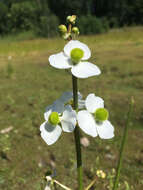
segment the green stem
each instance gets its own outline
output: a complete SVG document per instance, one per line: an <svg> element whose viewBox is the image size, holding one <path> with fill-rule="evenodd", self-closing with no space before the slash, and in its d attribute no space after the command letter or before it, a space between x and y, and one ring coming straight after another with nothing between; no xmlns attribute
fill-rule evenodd
<svg viewBox="0 0 143 190"><path fill-rule="evenodd" d="M81 152L80 137L80 133L79 128L77 125L74 131L75 143L76 148L77 164L78 180L78 186L79 184L78 190L83 190L83 182L82 167L82 159ZM78 111L78 90L77 79L76 77L72 75L73 92L73 106L76 111Z"/></svg>
<svg viewBox="0 0 143 190"><path fill-rule="evenodd" d="M131 100L128 114L126 126L125 127L123 136L120 149L118 165L117 166L116 174L114 183L113 190L116 190L118 187L119 180L121 167L122 166L123 154L124 148L127 140L128 130L129 125L130 121L133 108L134 101L132 97Z"/></svg>

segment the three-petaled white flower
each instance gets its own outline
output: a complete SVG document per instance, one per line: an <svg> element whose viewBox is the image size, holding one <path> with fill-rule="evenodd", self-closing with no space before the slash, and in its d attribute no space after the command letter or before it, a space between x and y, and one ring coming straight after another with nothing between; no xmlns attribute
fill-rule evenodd
<svg viewBox="0 0 143 190"><path fill-rule="evenodd" d="M46 111L44 115L46 121L40 126L41 136L45 142L49 145L50 145L56 142L60 136L63 129L64 132L72 132L74 129L76 125L76 114L75 112L70 105L64 106L64 104L58 100L54 102L54 104L49 106Z"/></svg>
<svg viewBox="0 0 143 190"><path fill-rule="evenodd" d="M60 69L67 69L71 68L71 70L72 74L78 78L87 78L92 76L99 75L101 72L99 68L95 65L87 61L90 57L91 56L91 52L87 45L77 40L71 40L65 45L64 50L64 51L50 56L49 59L50 64L54 67Z"/></svg>
<svg viewBox="0 0 143 190"><path fill-rule="evenodd" d="M93 94L89 94L86 99L85 102L85 106L87 110L83 110L78 112L77 117L78 122L79 126L84 132L93 137L96 137L98 134L100 138L105 139L109 139L113 137L114 137L114 128L108 119L108 112L104 107L104 102L102 98L98 97L97 97Z"/></svg>

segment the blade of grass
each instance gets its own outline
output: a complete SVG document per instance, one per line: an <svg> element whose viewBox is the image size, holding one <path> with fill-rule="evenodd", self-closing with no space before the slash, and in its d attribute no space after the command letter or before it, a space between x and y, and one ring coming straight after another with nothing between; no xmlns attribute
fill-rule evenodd
<svg viewBox="0 0 143 190"><path fill-rule="evenodd" d="M120 151L119 155L119 159L117 167L115 179L113 187L113 190L116 190L118 187L119 180L121 167L122 165L123 156L123 152L125 147L125 145L127 141L128 129L131 118L133 108L134 102L133 96L132 98L131 96L131 100L128 114L127 121L124 131L123 137L122 139Z"/></svg>

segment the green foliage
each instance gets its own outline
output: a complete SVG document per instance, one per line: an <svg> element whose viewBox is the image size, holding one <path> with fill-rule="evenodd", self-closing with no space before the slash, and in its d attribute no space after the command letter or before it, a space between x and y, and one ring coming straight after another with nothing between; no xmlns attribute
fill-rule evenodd
<svg viewBox="0 0 143 190"><path fill-rule="evenodd" d="M52 37L57 35L58 25L59 25L59 21L58 17L53 14L50 10L48 5L47 0L40 1L40 0L38 2L39 8L38 15L39 15L35 21L34 20L34 24L33 29L36 35L44 37Z"/></svg>
<svg viewBox="0 0 143 190"><path fill-rule="evenodd" d="M28 2L28 1L26 2L16 3L12 4L11 8L10 9L10 16L12 31L14 32L20 30L28 30L32 28L32 22L36 17L36 8L37 8L32 2Z"/></svg>
<svg viewBox="0 0 143 190"><path fill-rule="evenodd" d="M87 15L89 9L88 6L91 1L91 0L86 1L84 0L71 0L73 1L69 0L61 0L57 2L57 0L48 0L48 3L50 8L59 18L62 23L68 15L73 15L71 14L78 15Z"/></svg>
<svg viewBox="0 0 143 190"><path fill-rule="evenodd" d="M110 28L115 28L119 27L119 22L117 18L115 17L111 17L109 21L109 24Z"/></svg>
<svg viewBox="0 0 143 190"><path fill-rule="evenodd" d="M7 24L6 19L7 21L8 7L6 5L1 2L0 3L0 33L3 34L5 32L7 32Z"/></svg>
<svg viewBox="0 0 143 190"><path fill-rule="evenodd" d="M135 23L136 24L143 24L143 1L141 0L135 0L137 1L133 1L129 7L129 16L128 21L129 19L129 24Z"/></svg>
<svg viewBox="0 0 143 190"><path fill-rule="evenodd" d="M6 0L0 0L0 35L4 35L10 33L14 33L32 30L38 35L46 37L49 37L57 35L56 28L60 21L61 25L64 19L69 15L75 14L80 19L79 24L81 28L81 33L86 34L102 33L108 30L108 27L115 28L113 27L118 27L126 25L130 25L143 24L143 0L109 0L111 1L103 0L87 0L89 1L81 0L61 0L57 2L57 0L10 0L4 1Z"/></svg>
<svg viewBox="0 0 143 190"><path fill-rule="evenodd" d="M77 24L79 27L81 34L95 34L102 33L108 31L109 25L108 26L108 22L105 18L101 19L98 18L94 16L88 15L89 16L84 16L80 17L77 21L78 21Z"/></svg>
<svg viewBox="0 0 143 190"><path fill-rule="evenodd" d="M39 23L36 23L38 24L34 26L35 30L35 33L40 36L45 37L52 37L56 35L57 35L57 31L59 23L58 17L57 17L54 15L50 15L48 16L41 16L40 19Z"/></svg>
<svg viewBox="0 0 143 190"><path fill-rule="evenodd" d="M98 17L105 16L110 20L110 18L113 22L113 18L119 26L137 24L143 24L143 16L142 18L143 12L143 1L141 0L109 0L111 1L103 0L96 0L95 6L93 3L94 8L94 12Z"/></svg>
<svg viewBox="0 0 143 190"><path fill-rule="evenodd" d="M0 34L14 33L26 31L31 31L33 30L35 34L40 36L49 37L57 35L57 30L59 23L58 17L57 17L53 14L51 12L48 7L46 0L41 2L42 1L32 1L34 0L28 1L24 0L19 2L20 1L14 0L16 1L9 1L5 4L0 2Z"/></svg>

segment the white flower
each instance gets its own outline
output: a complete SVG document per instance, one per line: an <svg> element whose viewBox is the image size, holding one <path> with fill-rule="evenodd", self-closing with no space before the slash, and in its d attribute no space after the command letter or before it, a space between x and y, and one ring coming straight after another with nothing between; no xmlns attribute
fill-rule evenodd
<svg viewBox="0 0 143 190"><path fill-rule="evenodd" d="M63 103L64 104L70 103L70 101L73 101L73 92L67 91L66 93L65 91L59 99L59 101ZM85 100L82 99L82 96L80 92L78 92L78 108L81 109L85 108Z"/></svg>
<svg viewBox="0 0 143 190"><path fill-rule="evenodd" d="M105 139L109 139L113 137L114 137L114 128L110 122L110 121L106 120L108 119L108 112L104 107L104 102L102 98L98 97L97 97L93 94L89 94L86 99L85 101L85 105L87 110L83 110L78 112L77 117L78 122L79 126L84 132L93 137L96 137L98 134L100 138Z"/></svg>
<svg viewBox="0 0 143 190"><path fill-rule="evenodd" d="M45 142L49 145L50 145L56 142L60 136L63 129L64 132L72 132L74 129L76 125L76 113L72 108L70 105L65 106L59 101L55 101L53 105L50 105L47 109L47 110L44 115L46 121L40 126L41 136Z"/></svg>
<svg viewBox="0 0 143 190"><path fill-rule="evenodd" d="M12 58L12 56L8 56L8 60L11 60Z"/></svg>
<svg viewBox="0 0 143 190"><path fill-rule="evenodd" d="M50 186L49 185L45 185L47 186L43 189L46 190L51 190Z"/></svg>
<svg viewBox="0 0 143 190"><path fill-rule="evenodd" d="M64 51L50 56L49 59L50 64L54 67L60 69L66 69L71 68L71 70L72 74L78 78L87 78L92 76L99 75L101 72L99 68L95 65L87 61L90 57L91 56L91 52L87 45L77 40L71 40L65 45L64 50Z"/></svg>

